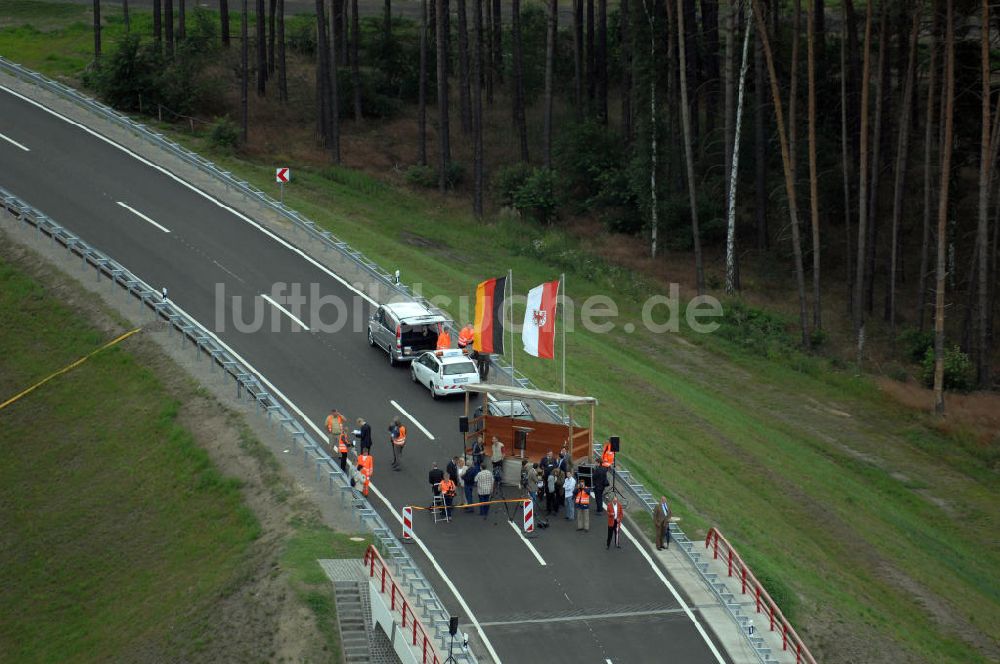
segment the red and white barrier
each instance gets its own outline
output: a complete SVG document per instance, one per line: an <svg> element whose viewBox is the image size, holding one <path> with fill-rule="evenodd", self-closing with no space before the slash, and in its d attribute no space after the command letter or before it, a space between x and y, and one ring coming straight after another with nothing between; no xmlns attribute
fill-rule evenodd
<svg viewBox="0 0 1000 664"><path fill-rule="evenodd" d="M411 506L404 506L402 509L403 531L403 541L411 540L414 538L413 523L413 510Z"/></svg>
<svg viewBox="0 0 1000 664"><path fill-rule="evenodd" d="M532 501L529 499L523 501L523 528L526 533L531 533L535 531L534 521L533 506Z"/></svg>

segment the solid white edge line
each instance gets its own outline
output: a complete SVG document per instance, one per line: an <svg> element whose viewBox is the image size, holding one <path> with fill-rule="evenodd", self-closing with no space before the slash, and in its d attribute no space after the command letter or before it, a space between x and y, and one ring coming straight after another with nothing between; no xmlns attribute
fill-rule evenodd
<svg viewBox="0 0 1000 664"><path fill-rule="evenodd" d="M1 133L0 134L0 139L4 140L26 152L30 152L29 148L13 139Z"/></svg>
<svg viewBox="0 0 1000 664"><path fill-rule="evenodd" d="M349 290L377 307L378 302L323 265L301 250L252 219L159 165L148 160L127 148L90 128L63 115L1 84L0 89L37 107L69 124L77 127L98 139L127 154L142 163L174 180L181 185L254 227L292 252L296 254L340 283Z"/></svg>
<svg viewBox="0 0 1000 664"><path fill-rule="evenodd" d="M261 294L260 297L271 304L297 324L305 331L309 331L309 327L307 326L298 318L281 305L266 294Z"/></svg>
<svg viewBox="0 0 1000 664"><path fill-rule="evenodd" d="M649 564L659 578L669 590L680 605L683 611L693 623L719 664L726 664L724 659L699 621L693 613L685 601L666 577L660 568L653 560L646 548L640 544L636 537L632 535L626 527L622 525L621 529L627 537L636 547Z"/></svg>
<svg viewBox="0 0 1000 664"><path fill-rule="evenodd" d="M420 538L414 533L413 540L423 552L469 618L489 653L497 664L501 661L478 620L455 586ZM309 418L286 396L248 362L224 342L211 330L204 328L208 335L212 338L246 366L255 372L271 392L279 397L308 426L323 440L326 436L325 432ZM370 488L374 493L386 506L395 519L402 525L402 518L399 512L377 488L374 483L370 483ZM175 302L171 303L179 311L190 318L196 320Z"/></svg>
<svg viewBox="0 0 1000 664"><path fill-rule="evenodd" d="M513 521L508 521L508 523L518 535L523 542L524 542L541 566L547 566L547 564L541 555L529 540L525 537L520 528L517 527Z"/></svg>
<svg viewBox="0 0 1000 664"><path fill-rule="evenodd" d="M118 205L128 210L137 216L151 224L166 233L170 233L170 230L144 214L127 204L121 201L117 201Z"/></svg>
<svg viewBox="0 0 1000 664"><path fill-rule="evenodd" d="M430 439L428 440L435 440L434 435L430 433L428 429L427 429L408 412L394 400L390 400L390 404L394 406L398 411L406 417Z"/></svg>

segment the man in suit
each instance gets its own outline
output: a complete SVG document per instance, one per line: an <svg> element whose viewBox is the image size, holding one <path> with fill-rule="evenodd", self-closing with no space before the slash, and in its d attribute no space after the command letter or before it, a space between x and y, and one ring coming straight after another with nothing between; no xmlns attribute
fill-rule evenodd
<svg viewBox="0 0 1000 664"><path fill-rule="evenodd" d="M657 550L662 550L669 547L670 536L669 525L671 516L671 512L665 496L661 496L661 502L655 507L653 515L656 534L656 546Z"/></svg>

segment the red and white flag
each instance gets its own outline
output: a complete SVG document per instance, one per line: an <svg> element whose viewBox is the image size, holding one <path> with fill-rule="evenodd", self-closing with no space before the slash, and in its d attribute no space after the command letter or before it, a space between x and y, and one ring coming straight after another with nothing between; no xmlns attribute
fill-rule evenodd
<svg viewBox="0 0 1000 664"><path fill-rule="evenodd" d="M560 282L557 280L544 283L530 290L528 294L524 321L522 329L522 336L524 351L533 356L548 359L554 359L555 324L558 288Z"/></svg>

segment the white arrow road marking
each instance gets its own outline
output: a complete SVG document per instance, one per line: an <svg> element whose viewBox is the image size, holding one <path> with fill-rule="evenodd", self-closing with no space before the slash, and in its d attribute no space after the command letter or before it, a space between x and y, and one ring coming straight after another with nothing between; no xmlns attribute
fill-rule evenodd
<svg viewBox="0 0 1000 664"><path fill-rule="evenodd" d="M29 153L30 149L28 147L1 133L0 134L0 138L8 142L18 148Z"/></svg>
<svg viewBox="0 0 1000 664"><path fill-rule="evenodd" d="M409 413L394 400L390 400L390 403L402 414L406 417L431 440L435 440L435 437L420 423Z"/></svg>
<svg viewBox="0 0 1000 664"><path fill-rule="evenodd" d="M513 521L508 521L508 523L526 545L532 553L541 566L546 566L547 564L540 554L522 532L520 528L517 527Z"/></svg>
<svg viewBox="0 0 1000 664"><path fill-rule="evenodd" d="M305 325L302 321L266 294L261 294L260 297L270 303L296 323L305 331L309 331L309 327Z"/></svg>
<svg viewBox="0 0 1000 664"><path fill-rule="evenodd" d="M116 204L128 210L137 216L166 233L170 233L170 230L144 214L127 204L119 200Z"/></svg>

